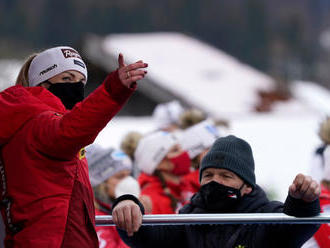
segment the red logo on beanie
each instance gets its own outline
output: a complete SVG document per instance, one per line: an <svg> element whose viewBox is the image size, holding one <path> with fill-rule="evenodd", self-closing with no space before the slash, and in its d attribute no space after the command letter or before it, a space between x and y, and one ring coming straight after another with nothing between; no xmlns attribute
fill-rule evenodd
<svg viewBox="0 0 330 248"><path fill-rule="evenodd" d="M72 49L61 49L62 52L65 58L77 58L82 59L78 52Z"/></svg>

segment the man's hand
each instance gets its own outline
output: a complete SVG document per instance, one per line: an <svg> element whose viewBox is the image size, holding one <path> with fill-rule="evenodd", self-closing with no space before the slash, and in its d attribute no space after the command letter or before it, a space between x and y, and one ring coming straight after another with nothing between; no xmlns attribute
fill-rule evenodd
<svg viewBox="0 0 330 248"><path fill-rule="evenodd" d="M128 236L133 236L134 232L137 232L140 227L142 224L142 214L139 206L134 202L130 200L123 200L116 205L112 213L113 221L116 225L119 228L123 230L127 231Z"/></svg>
<svg viewBox="0 0 330 248"><path fill-rule="evenodd" d="M148 64L145 63L141 60L129 65L124 64L124 59L122 54L120 52L118 59L119 68L118 69L119 77L123 85L124 85L129 88L133 88L136 82L139 80L143 79L147 72L148 71L142 70L140 70L140 69L148 67Z"/></svg>
<svg viewBox="0 0 330 248"><path fill-rule="evenodd" d="M317 199L320 195L321 189L319 184L309 176L306 176L302 174L298 174L289 188L289 193L292 197L297 199L301 199L307 202L311 202Z"/></svg>

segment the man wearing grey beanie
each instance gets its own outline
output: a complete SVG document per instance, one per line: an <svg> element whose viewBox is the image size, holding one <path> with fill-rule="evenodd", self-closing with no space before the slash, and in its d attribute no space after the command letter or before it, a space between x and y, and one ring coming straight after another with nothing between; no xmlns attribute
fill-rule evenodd
<svg viewBox="0 0 330 248"><path fill-rule="evenodd" d="M200 175L201 189L191 198L191 202L183 207L180 211L181 214L222 213L283 213L298 217L308 217L318 215L320 211L319 199L320 191L320 186L311 178L302 174L298 174L289 188L289 193L285 203L268 200L264 191L257 185L254 170L254 161L251 147L247 142L231 135L217 139L201 162ZM139 205L124 196L115 204L113 211L113 219L116 224L122 238L129 245L135 247L191 247L195 248L210 247L299 247L315 233L319 226L311 224L289 225L290 224L260 225L256 224L248 225L189 225L149 226L141 226L143 210ZM130 219L124 213L127 209L131 209Z"/></svg>

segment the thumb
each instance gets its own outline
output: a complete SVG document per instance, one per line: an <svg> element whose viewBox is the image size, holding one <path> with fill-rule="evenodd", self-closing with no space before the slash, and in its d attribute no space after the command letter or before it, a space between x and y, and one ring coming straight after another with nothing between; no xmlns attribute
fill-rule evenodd
<svg viewBox="0 0 330 248"><path fill-rule="evenodd" d="M118 60L119 68L124 67L125 66L124 62L124 58L122 53L119 53Z"/></svg>
<svg viewBox="0 0 330 248"><path fill-rule="evenodd" d="M290 185L289 190L290 194L294 194L296 190L297 189L295 184L291 184L291 187Z"/></svg>

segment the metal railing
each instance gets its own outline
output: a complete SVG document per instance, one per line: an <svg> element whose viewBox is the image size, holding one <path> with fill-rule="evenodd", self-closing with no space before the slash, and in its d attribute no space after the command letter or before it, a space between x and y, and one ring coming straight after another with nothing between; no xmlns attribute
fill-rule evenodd
<svg viewBox="0 0 330 248"><path fill-rule="evenodd" d="M313 217L295 217L286 215L282 213L259 213L255 214L181 214L159 215L143 215L142 225L182 225L205 224L319 224L330 223L330 214L321 213L320 215ZM114 226L113 220L111 215L103 215L99 216L96 216L96 226Z"/></svg>

